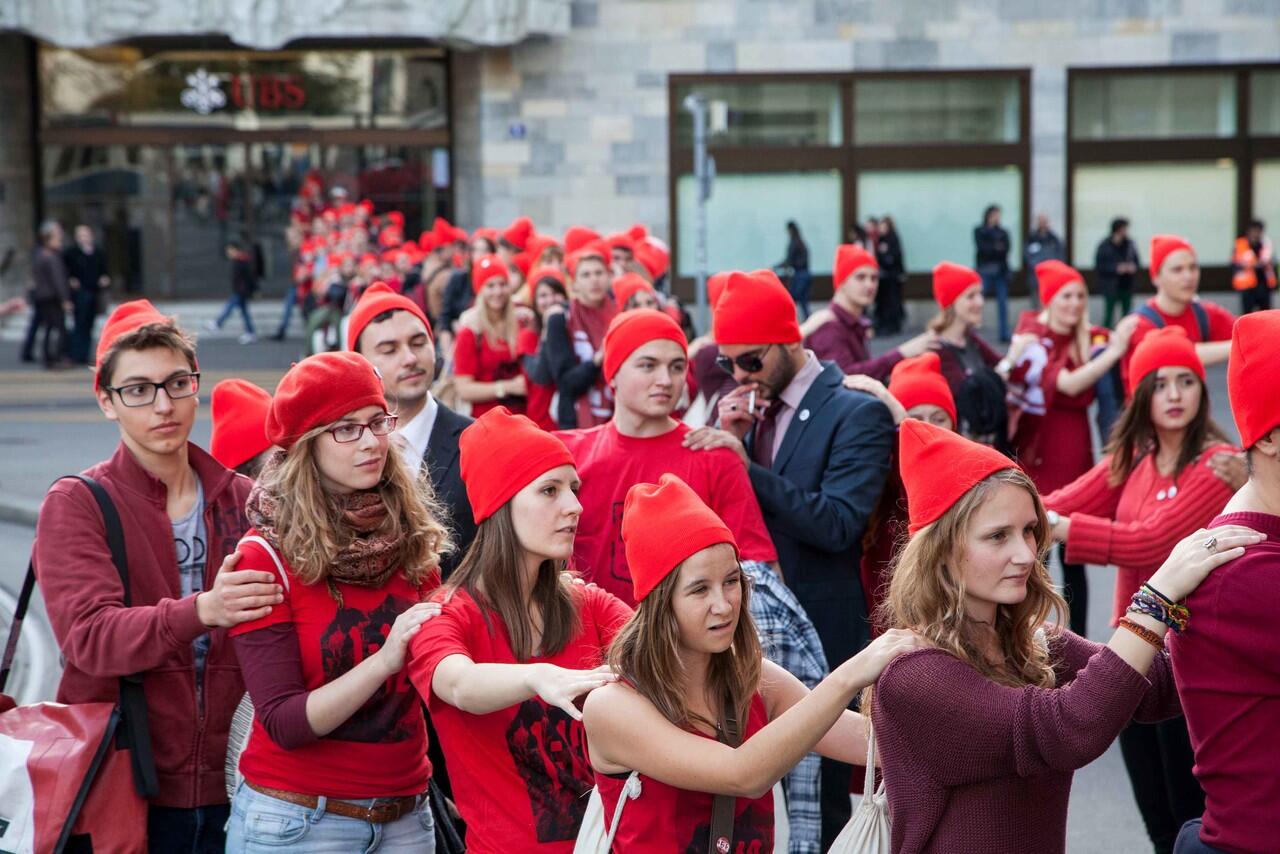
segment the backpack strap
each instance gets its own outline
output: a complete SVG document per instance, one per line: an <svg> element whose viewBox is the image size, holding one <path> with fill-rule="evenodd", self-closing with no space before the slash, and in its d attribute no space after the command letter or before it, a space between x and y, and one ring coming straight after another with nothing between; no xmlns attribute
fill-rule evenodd
<svg viewBox="0 0 1280 854"><path fill-rule="evenodd" d="M1142 303L1134 312L1149 322L1157 329L1161 329L1166 325L1163 318L1153 307L1146 303Z"/></svg>
<svg viewBox="0 0 1280 854"><path fill-rule="evenodd" d="M718 794L713 797L708 848L709 854L722 854L732 850L733 845L736 805L735 796ZM718 740L736 748L740 743L738 723L734 712L727 697L723 715L725 723L718 734Z"/></svg>
<svg viewBox="0 0 1280 854"><path fill-rule="evenodd" d="M1207 311L1202 303L1197 298L1191 302L1190 307L1195 317L1200 336L1200 342L1206 342L1210 341L1210 323Z"/></svg>
<svg viewBox="0 0 1280 854"><path fill-rule="evenodd" d="M274 563L279 573L284 590L286 593L290 592L290 584L287 573L279 556L271 544L262 537L257 535L250 535L242 537L238 544L251 543L258 546L265 551Z"/></svg>
<svg viewBox="0 0 1280 854"><path fill-rule="evenodd" d="M8 679L16 652L22 626L35 587L36 579L33 560L29 558L28 568L18 600L6 642L0 662L0 693L3 693Z"/></svg>

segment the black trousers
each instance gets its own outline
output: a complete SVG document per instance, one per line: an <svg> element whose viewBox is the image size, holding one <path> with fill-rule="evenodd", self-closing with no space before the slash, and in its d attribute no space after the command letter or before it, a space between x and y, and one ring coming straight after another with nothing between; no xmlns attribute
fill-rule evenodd
<svg viewBox="0 0 1280 854"><path fill-rule="evenodd" d="M148 849L155 854L223 854L226 844L224 828L230 815L230 805L225 804L189 809L150 806L148 817Z"/></svg>
<svg viewBox="0 0 1280 854"><path fill-rule="evenodd" d="M1065 543L1060 543L1055 546L1063 571L1063 594L1069 606L1069 628L1074 634L1087 638L1088 596L1088 583L1085 564L1068 564L1065 559Z"/></svg>
<svg viewBox="0 0 1280 854"><path fill-rule="evenodd" d="M1241 313L1245 314L1257 311L1271 310L1272 304L1271 290L1263 282L1251 289L1240 291L1241 301Z"/></svg>
<svg viewBox="0 0 1280 854"><path fill-rule="evenodd" d="M97 295L93 292L87 292L83 287L73 293L73 306L74 310L72 328L67 350L70 360L87 365L90 361L91 341L97 313Z"/></svg>
<svg viewBox="0 0 1280 854"><path fill-rule="evenodd" d="M46 366L54 364L62 359L66 351L66 319L63 304L58 298L37 300L35 304L36 318L36 339L39 338L40 330L44 332L42 355Z"/></svg>
<svg viewBox="0 0 1280 854"><path fill-rule="evenodd" d="M1192 772L1194 757L1184 717L1179 717L1154 724L1132 723L1120 733L1121 750L1137 805L1157 854L1172 854L1180 830L1185 823L1203 815L1205 802L1204 795Z"/></svg>

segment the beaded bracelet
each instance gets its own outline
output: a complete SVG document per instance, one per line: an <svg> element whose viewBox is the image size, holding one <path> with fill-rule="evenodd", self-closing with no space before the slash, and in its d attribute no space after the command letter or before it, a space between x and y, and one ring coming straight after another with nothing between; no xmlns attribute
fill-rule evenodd
<svg viewBox="0 0 1280 854"><path fill-rule="evenodd" d="M1153 595L1168 605L1172 607L1178 606L1179 604L1155 588L1148 582L1142 584L1140 589L1144 590Z"/></svg>
<svg viewBox="0 0 1280 854"><path fill-rule="evenodd" d="M1175 604L1171 606L1163 600L1149 593L1144 589L1140 589L1132 598L1131 603L1127 611L1145 614L1164 623L1176 632L1180 632L1184 630L1189 620L1189 610L1184 606Z"/></svg>
<svg viewBox="0 0 1280 854"><path fill-rule="evenodd" d="M1162 650L1164 647L1163 638L1155 632L1126 617L1120 619L1118 625L1123 628L1131 632L1158 650Z"/></svg>

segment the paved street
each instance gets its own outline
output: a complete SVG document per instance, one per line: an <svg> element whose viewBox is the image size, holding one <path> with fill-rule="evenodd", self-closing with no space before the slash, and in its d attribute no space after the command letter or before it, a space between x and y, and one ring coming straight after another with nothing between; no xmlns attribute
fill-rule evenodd
<svg viewBox="0 0 1280 854"><path fill-rule="evenodd" d="M0 349L0 493L0 586L18 591L34 532L29 524L49 483L61 474L75 472L111 454L117 443L116 431L103 421L91 395L91 378L86 370L51 372L19 363L11 326ZM1150 851L1129 787L1117 745L1077 775L1071 801L1068 850L1074 854L1106 854ZM239 321L232 320L227 331L201 335L200 356L204 390L194 438L197 443L206 444L209 433L208 390L221 378L241 375L271 390L290 362L301 357L301 341L294 339L281 343L265 341L243 347L235 342ZM1094 566L1090 587L1090 637L1100 641L1110 635L1105 619L1110 611L1114 570ZM1236 435L1226 402L1225 371L1220 367L1208 371L1215 416L1230 436ZM202 304L183 313L190 323L209 315L210 307ZM916 326L927 316L925 306L917 304L912 316ZM269 331L274 327L265 311L259 325ZM887 347L895 339L882 342L877 350Z"/></svg>

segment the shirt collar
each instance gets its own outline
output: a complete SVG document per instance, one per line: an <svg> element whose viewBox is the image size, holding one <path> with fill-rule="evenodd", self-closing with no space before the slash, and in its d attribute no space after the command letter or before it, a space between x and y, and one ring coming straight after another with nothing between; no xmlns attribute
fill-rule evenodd
<svg viewBox="0 0 1280 854"><path fill-rule="evenodd" d="M820 362L811 350L805 349L806 359L804 366L800 369L780 395L781 399L785 406L793 410L798 409L812 385L821 374L823 369Z"/></svg>
<svg viewBox="0 0 1280 854"><path fill-rule="evenodd" d="M423 409L412 419L398 428L396 432L402 437L414 454L412 462L419 463L425 455L428 445L430 436L439 411L439 405L432 394L428 392Z"/></svg>
<svg viewBox="0 0 1280 854"><path fill-rule="evenodd" d="M833 301L828 305L834 316L843 324L847 327L860 330L865 330L871 326L871 322L865 315L857 316Z"/></svg>

